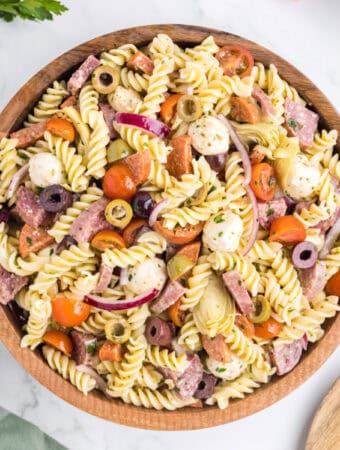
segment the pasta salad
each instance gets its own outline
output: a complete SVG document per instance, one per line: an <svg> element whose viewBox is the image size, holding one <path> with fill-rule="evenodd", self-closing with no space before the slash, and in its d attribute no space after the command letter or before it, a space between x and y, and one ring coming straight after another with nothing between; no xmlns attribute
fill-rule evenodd
<svg viewBox="0 0 340 450"><path fill-rule="evenodd" d="M0 303L9 307L23 328L22 347L40 349L49 366L85 394L97 388L107 395L139 407L174 410L185 406L215 405L226 409L231 399L245 397L275 376L281 376L295 368L307 347L324 336L323 323L339 311L340 279L340 161L335 149L337 131L318 129L318 116L291 85L281 78L274 64L267 67L255 60L248 50L236 45L218 46L211 35L195 47L182 49L168 36L160 33L144 49L128 44L87 58L66 81L54 81L25 120L23 128L8 135L0 132Z"/></svg>

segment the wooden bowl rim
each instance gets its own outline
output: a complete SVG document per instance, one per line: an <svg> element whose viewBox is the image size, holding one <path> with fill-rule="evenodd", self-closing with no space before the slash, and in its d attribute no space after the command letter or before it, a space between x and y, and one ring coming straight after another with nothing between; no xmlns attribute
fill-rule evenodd
<svg viewBox="0 0 340 450"><path fill-rule="evenodd" d="M33 352L20 347L20 330L13 320L7 308L0 307L0 339L15 358L37 381L61 398L86 412L113 422L139 428L161 430L192 430L223 424L246 417L267 407L286 396L311 376L326 360L340 343L340 315L327 322L325 335L320 341L312 346L295 369L282 378L275 377L270 383L266 384L244 399L233 401L227 409L219 410L216 406L199 409L189 408L173 411L159 411L131 406L116 400L107 400L102 394L95 392L85 396L49 367L38 351ZM294 86L298 91L314 108L319 113L323 126L340 131L340 119L334 107L319 89L305 76L285 60L260 45L235 35L219 30L189 25L167 24L136 27L117 31L95 38L68 51L43 68L26 83L9 102L0 115L0 131L10 132L18 128L29 111L47 87L56 79L60 79L74 67L78 65L91 53L97 54L105 50L127 43L133 43L137 46L147 44L157 33L167 33L174 41L188 46L197 44L209 35L213 35L218 45L234 43L247 47L254 55L255 59L267 65L271 63L275 64L281 76Z"/></svg>

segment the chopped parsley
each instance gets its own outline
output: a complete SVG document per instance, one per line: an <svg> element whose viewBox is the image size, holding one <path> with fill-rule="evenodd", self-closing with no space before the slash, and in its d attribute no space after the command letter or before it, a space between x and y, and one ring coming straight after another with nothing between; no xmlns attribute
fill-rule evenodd
<svg viewBox="0 0 340 450"><path fill-rule="evenodd" d="M224 234L223 233L221 230L218 234L219 238L220 237Z"/></svg>
<svg viewBox="0 0 340 450"><path fill-rule="evenodd" d="M26 240L26 241L29 246L32 246L33 243L31 237L28 237L27 235Z"/></svg>
<svg viewBox="0 0 340 450"><path fill-rule="evenodd" d="M128 279L128 281L131 281L133 277L132 274L129 274Z"/></svg>
<svg viewBox="0 0 340 450"><path fill-rule="evenodd" d="M218 367L217 366L216 371L219 373L221 373L226 371L226 368Z"/></svg>
<svg viewBox="0 0 340 450"><path fill-rule="evenodd" d="M238 285L241 286L242 286L242 281L240 280L238 280Z"/></svg>
<svg viewBox="0 0 340 450"><path fill-rule="evenodd" d="M216 190L216 186L211 186L209 190L208 191L208 195Z"/></svg>
<svg viewBox="0 0 340 450"><path fill-rule="evenodd" d="M273 208L269 208L266 213L267 216L269 216L273 214L275 213L273 212L275 212Z"/></svg>
<svg viewBox="0 0 340 450"><path fill-rule="evenodd" d="M91 341L90 343L86 344L86 352L90 354L94 354L94 353L96 349L96 340Z"/></svg>
<svg viewBox="0 0 340 450"><path fill-rule="evenodd" d="M287 122L289 127L295 130L298 126L298 122L293 119L289 118Z"/></svg>
<svg viewBox="0 0 340 450"><path fill-rule="evenodd" d="M223 214L220 214L214 218L214 222L216 223L220 223L224 221L223 216Z"/></svg>

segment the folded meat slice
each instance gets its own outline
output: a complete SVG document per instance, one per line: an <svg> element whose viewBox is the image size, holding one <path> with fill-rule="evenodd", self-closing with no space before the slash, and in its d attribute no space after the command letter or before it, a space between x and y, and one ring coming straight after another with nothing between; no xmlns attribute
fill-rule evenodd
<svg viewBox="0 0 340 450"><path fill-rule="evenodd" d="M183 373L173 371L169 369L163 369L161 370L164 375L174 381L176 388L178 397L184 400L189 399L193 396L197 389L199 384L203 377L203 366L198 355L197 354L193 355L188 355L189 365Z"/></svg>
<svg viewBox="0 0 340 450"><path fill-rule="evenodd" d="M10 301L14 298L17 293L28 283L28 277L22 277L11 273L6 270L0 265L0 304L6 305Z"/></svg>
<svg viewBox="0 0 340 450"><path fill-rule="evenodd" d="M99 275L99 279L98 283L96 287L92 292L95 293L103 293L108 287L110 283L112 276L112 268L109 267L102 263L100 267Z"/></svg>
<svg viewBox="0 0 340 450"><path fill-rule="evenodd" d="M326 283L326 265L322 262L318 261L312 268L308 269L302 269L299 274L299 279L302 287L303 295L310 301L319 293L322 291Z"/></svg>
<svg viewBox="0 0 340 450"><path fill-rule="evenodd" d="M37 140L42 139L46 130L46 121L44 121L33 125L27 128L24 128L10 134L10 138L18 140L17 148L25 148L29 146L34 144Z"/></svg>
<svg viewBox="0 0 340 450"><path fill-rule="evenodd" d="M267 230L269 229L273 221L278 218L285 215L287 209L287 205L283 197L282 198L276 199L270 201L264 202L258 202L259 222L262 227Z"/></svg>
<svg viewBox="0 0 340 450"><path fill-rule="evenodd" d="M299 104L288 98L287 98L285 102L285 115L286 125L288 132L290 136L298 137L301 148L304 149L311 147L313 143L315 133L317 129L318 121L318 115L309 109Z"/></svg>
<svg viewBox="0 0 340 450"><path fill-rule="evenodd" d="M252 91L252 95L254 99L258 101L261 107L261 111L263 116L267 117L271 117L275 116L275 110L268 96L259 86L255 85L254 86Z"/></svg>
<svg viewBox="0 0 340 450"><path fill-rule="evenodd" d="M184 295L185 291L184 287L177 281L170 281L166 286L160 295L155 301L151 307L152 313L159 314L164 311L178 300L182 296Z"/></svg>
<svg viewBox="0 0 340 450"><path fill-rule="evenodd" d="M97 341L96 336L91 334L87 334L74 330L71 332L71 336L73 344L72 358L74 359L77 365L87 365L91 366L95 360L96 347Z"/></svg>
<svg viewBox="0 0 340 450"><path fill-rule="evenodd" d="M239 273L235 270L231 270L224 273L222 276L224 283L228 290L238 306L241 312L246 315L255 311L255 307L246 288L245 288Z"/></svg>
<svg viewBox="0 0 340 450"><path fill-rule="evenodd" d="M232 354L229 348L228 344L226 344L224 338L220 333L213 338L209 338L206 334L202 336L202 344L204 349L210 357L218 361L223 363L227 363L232 361Z"/></svg>
<svg viewBox="0 0 340 450"><path fill-rule="evenodd" d="M88 210L82 212L77 218L72 225L70 232L70 236L72 237L79 243L89 242L96 233L100 231L107 230L112 230L113 226L106 221L104 213L106 207L110 201L107 197L103 197L91 204Z"/></svg>
<svg viewBox="0 0 340 450"><path fill-rule="evenodd" d="M47 226L52 223L55 216L55 214L50 213L46 212L40 203L39 197L36 193L29 189L23 186L20 186L17 192L17 200L15 208L11 211L15 216L20 218L24 222L28 225L34 228L37 228L41 226Z"/></svg>
<svg viewBox="0 0 340 450"><path fill-rule="evenodd" d="M74 96L79 90L85 83L94 70L101 64L99 60L93 55L89 55L88 57L81 65L72 75L67 84L67 88Z"/></svg>
<svg viewBox="0 0 340 450"><path fill-rule="evenodd" d="M270 352L270 356L272 363L276 368L277 375L284 375L290 371L296 366L300 359L302 354L303 346L302 339L300 339L276 349L272 349Z"/></svg>
<svg viewBox="0 0 340 450"><path fill-rule="evenodd" d="M100 109L103 113L104 119L109 130L109 135L110 139L112 139L118 137L118 133L116 131L113 126L113 121L115 116L115 112L108 104L104 103L99 103L99 107Z"/></svg>

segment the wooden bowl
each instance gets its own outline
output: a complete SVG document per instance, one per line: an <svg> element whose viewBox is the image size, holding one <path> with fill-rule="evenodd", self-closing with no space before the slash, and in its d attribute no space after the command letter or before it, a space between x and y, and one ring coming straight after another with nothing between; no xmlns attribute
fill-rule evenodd
<svg viewBox="0 0 340 450"><path fill-rule="evenodd" d="M106 399L102 394L95 392L85 396L51 369L43 359L39 351L32 352L20 347L21 333L7 308L0 307L0 337L4 344L17 360L34 378L64 400L89 413L108 420L130 426L148 429L167 430L183 430L198 429L227 423L250 415L278 401L305 381L322 365L335 349L340 340L340 315L326 322L324 337L317 343L311 346L299 364L292 372L281 378L274 377L272 381L244 399L233 401L226 410L220 410L216 407L207 407L202 409L186 408L172 412L149 410L124 404L119 401ZM257 60L267 65L274 63L277 67L281 76L294 86L305 99L310 103L320 116L322 126L340 131L340 118L332 105L314 84L295 68L283 59L266 49L252 42L225 32L206 28L181 25L155 25L127 29L107 34L85 43L67 52L52 62L40 71L24 85L8 104L0 115L0 127L2 131L12 131L20 127L24 118L54 79L61 79L77 66L90 54L98 54L102 51L128 43L133 43L137 46L143 46L153 39L158 33L166 33L180 45L189 46L196 45L209 35L213 35L218 45L239 44L248 48Z"/></svg>

